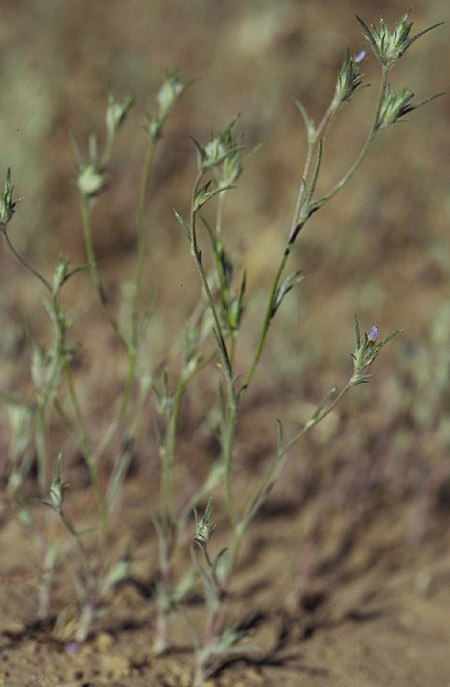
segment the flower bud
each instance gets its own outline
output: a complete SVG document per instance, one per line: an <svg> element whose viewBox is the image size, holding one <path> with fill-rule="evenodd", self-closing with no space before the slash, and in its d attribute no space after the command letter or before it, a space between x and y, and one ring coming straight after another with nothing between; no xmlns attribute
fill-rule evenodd
<svg viewBox="0 0 450 687"><path fill-rule="evenodd" d="M160 120L165 120L170 112L170 111L186 88L188 84L186 79L175 71L171 71L167 73L156 98L159 106L159 116Z"/></svg>
<svg viewBox="0 0 450 687"><path fill-rule="evenodd" d="M213 520L213 516L214 508L212 499L210 499L205 509L204 515L200 517L198 514L196 509L194 509L194 513L196 522L196 530L195 539L200 545L205 546L209 541L215 529L216 524Z"/></svg>
<svg viewBox="0 0 450 687"><path fill-rule="evenodd" d="M81 193L88 197L96 197L103 189L108 181L108 176L99 171L97 165L93 164L89 164L80 169L78 180L78 186Z"/></svg>
<svg viewBox="0 0 450 687"><path fill-rule="evenodd" d="M16 204L12 199L14 187L11 183L11 169L8 168L4 185L3 192L0 197L0 230L4 231L7 225L11 219L14 213Z"/></svg>
<svg viewBox="0 0 450 687"><path fill-rule="evenodd" d="M367 335L367 338L369 342L374 343L377 339L380 331L378 327L374 325L375 326L372 326Z"/></svg>
<svg viewBox="0 0 450 687"><path fill-rule="evenodd" d="M56 461L55 475L49 488L49 499L41 502L57 511L62 511L65 498L65 493L69 487L69 484L61 479L61 473L62 453L58 454Z"/></svg>
<svg viewBox="0 0 450 687"><path fill-rule="evenodd" d="M122 102L118 100L113 92L110 92L108 98L108 105L106 113L106 124L108 132L113 135L118 131L133 103L133 99L129 96L125 98Z"/></svg>
<svg viewBox="0 0 450 687"><path fill-rule="evenodd" d="M361 51L355 58L347 49L344 60L339 72L336 87L334 99L334 104L337 106L349 100L353 94L355 92L361 88L362 78L359 67L365 56L365 52Z"/></svg>

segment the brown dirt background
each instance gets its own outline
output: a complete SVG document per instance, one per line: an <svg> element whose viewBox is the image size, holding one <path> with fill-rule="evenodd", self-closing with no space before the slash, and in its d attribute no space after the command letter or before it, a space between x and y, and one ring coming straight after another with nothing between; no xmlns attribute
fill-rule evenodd
<svg viewBox="0 0 450 687"><path fill-rule="evenodd" d="M448 520L450 511L450 309L449 302L450 254L448 245L450 148L448 133L450 102L447 95L384 132L356 180L310 221L291 262L308 276L279 315L252 393L247 399L238 438L238 488L242 496L261 472L275 441L275 417L293 431L330 386L346 380L352 346L351 311L357 311L366 330L376 322L384 332L402 326L405 332L376 364L374 384L356 389L327 421L293 450L289 466L251 530L229 598L229 616L252 627L260 652L234 661L209 683L219 686L338 687L448 687L450 683L450 561ZM186 212L196 162L188 135L204 140L241 112L240 125L250 146L264 139L266 144L252 162L226 208L226 234L235 254L249 269L250 302L241 357L243 370L257 333L259 308L293 207L304 150L304 133L291 97L297 97L317 120L333 92L335 75L347 45L356 51L365 46L354 14L375 22L381 14L392 23L410 7L400 2L257 0L127 0L44 0L39 3L3 0L0 19L1 85L0 141L2 174L10 164L20 202L13 226L15 242L31 261L47 272L62 248L76 265L83 254L69 127L83 136L102 129L107 89L134 96L137 102L117 145L110 188L96 207L96 248L112 294L130 266L134 239L135 199L145 135L141 125L166 68L177 66L194 82L175 111L158 154L147 221L151 237L151 258L146 276L159 304L152 327L153 354L158 361L199 294L198 281L171 208ZM150 413L132 475L127 482L110 543L112 557L132 548L134 576L113 596L110 613L97 623L93 636L74 656L38 622L33 573L39 554L2 501L0 543L0 683L14 687L68 686L156 687L189 685L191 660L186 635L175 625L175 650L159 660L151 656L151 584L156 568L156 542L149 515L157 503L157 459ZM40 292L14 262L2 242L0 248L1 398L29 396L29 354L22 330L25 316L37 337L46 335ZM78 380L93 430L104 422L117 389L114 374L121 362L106 325L98 323L98 310L88 305L89 286L80 282L65 297L80 314L75 329L84 346ZM413 45L392 77L398 87L411 86L418 98L447 89L450 58L447 24ZM327 189L358 151L373 103L376 87L364 91L343 113L329 146L322 184ZM180 474L187 488L201 475L212 451L203 422L211 388L205 378L184 412ZM88 524L92 501L74 462L69 506L75 519ZM412 9L415 30L449 18L448 2L417 0ZM74 603L66 567L57 576L55 614ZM8 473L8 427L3 407L0 412L1 472ZM363 65L368 80L376 85L374 59ZM218 543L226 543L226 525L219 520ZM192 617L201 619L201 606L192 602ZM55 428L55 453L63 440Z"/></svg>

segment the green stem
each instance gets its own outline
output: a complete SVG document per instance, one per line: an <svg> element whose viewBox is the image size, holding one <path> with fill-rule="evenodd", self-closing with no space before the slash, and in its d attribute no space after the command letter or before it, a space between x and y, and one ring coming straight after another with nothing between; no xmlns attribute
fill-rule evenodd
<svg viewBox="0 0 450 687"><path fill-rule="evenodd" d="M308 187L308 181L314 150L318 142L323 146L328 135L331 126L339 109L335 106L333 98L322 119L315 131L314 140L308 140L307 153L298 192L295 208L292 219L291 226L291 230L289 236L297 236L299 230L297 229L305 199L306 191ZM324 135L322 136L323 129L325 129Z"/></svg>
<svg viewBox="0 0 450 687"><path fill-rule="evenodd" d="M152 166L154 158L155 146L150 142L148 146L141 177L137 216L136 260L131 311L132 327L131 342L125 341L128 359L127 371L124 386L114 419L99 445L97 453L102 454L114 437L124 417L132 392L135 379L139 342L139 302L140 288L145 251L144 222L146 195Z"/></svg>
<svg viewBox="0 0 450 687"><path fill-rule="evenodd" d="M191 215L190 219L191 229L191 248L198 270L205 295L214 320L217 345L221 359L224 374L227 380L227 386L234 385L230 359L225 341L225 338L213 296L211 292L203 265L201 253L198 247L196 222L197 212L195 209L195 200L201 179L204 175L204 171L200 170L197 175L194 185L191 204Z"/></svg>
<svg viewBox="0 0 450 687"><path fill-rule="evenodd" d="M98 455L93 449L81 410L80 404L74 381L72 368L69 362L66 362L64 367L67 385L71 402L74 410L78 429L79 444L85 459L87 467L89 471L89 477L95 494L101 517L103 534L105 534L105 530L107 518L107 503L101 487L98 475L98 469L99 459Z"/></svg>
<svg viewBox="0 0 450 687"><path fill-rule="evenodd" d="M37 416L34 433L38 468L38 482L42 492L46 491L48 486L47 471L48 459L45 432L45 428L46 402L42 403L38 401Z"/></svg>
<svg viewBox="0 0 450 687"><path fill-rule="evenodd" d="M225 340L224 334L213 296L210 289L202 261L201 253L198 247L196 229L196 218L197 214L194 203L204 171L200 170L194 184L191 206L191 229L192 243L191 247L198 270L205 295L214 320L217 346L225 377L227 390L226 427L223 434L222 449L222 457L224 464L224 475L225 495L228 512L233 528L237 527L238 520L233 496L232 483L233 448L237 422L237 416L239 400L239 396L236 390L231 361Z"/></svg>
<svg viewBox="0 0 450 687"><path fill-rule="evenodd" d="M172 402L172 406L167 428L162 465L161 480L161 488L164 518L164 522L168 523L174 531L177 523L177 518L173 495L173 477L176 454L176 448L182 403L190 377L181 375Z"/></svg>
<svg viewBox="0 0 450 687"><path fill-rule="evenodd" d="M107 518L107 502L102 493L98 479L98 460L112 440L118 429L125 413L132 391L135 374L137 354L133 335L131 344L120 328L107 299L98 269L93 245L90 200L84 193L80 196L83 234L91 278L94 288L98 295L103 309L109 321L126 351L128 362L127 372L123 391L113 420L94 455L86 440L87 434L81 423L81 415L74 402L74 407L82 432L83 442L88 450L88 464L90 475L102 514L102 522L105 523Z"/></svg>
<svg viewBox="0 0 450 687"><path fill-rule="evenodd" d="M80 566L85 576L87 581L92 591L97 589L97 579L89 564L89 555L81 540L79 533L76 530L70 518L62 507L57 512L64 526L74 541L77 547Z"/></svg>
<svg viewBox="0 0 450 687"><path fill-rule="evenodd" d="M243 395L247 389L255 373L263 352L265 345L272 318L273 308L279 284L291 251L291 246L287 244L273 281L265 316L256 352L251 365L245 377L242 385L239 391L239 398Z"/></svg>
<svg viewBox="0 0 450 687"><path fill-rule="evenodd" d="M299 224L306 195L307 181L310 170L315 143L325 126L325 133L322 139L322 144L326 137L337 110L330 105L316 132L316 139L313 145L309 141L307 155L291 224L290 238L286 246L273 282L265 317L262 328L257 349L252 363L239 392L240 397L246 391L256 371L264 349L272 317L272 312L279 284L285 268L294 241L303 225ZM352 177L359 168L366 156L378 131L378 121L388 82L388 69L383 68L380 92L375 117L365 143L359 155L348 171L329 193L315 200L310 199L309 203L313 208L317 209L334 196Z"/></svg>
<svg viewBox="0 0 450 687"><path fill-rule="evenodd" d="M232 475L234 452L233 453L235 435L237 427L238 405L237 397L233 388L232 394L229 399L228 412L226 420L226 427L223 440L222 451L222 457L224 464L224 477L225 497L227 509L233 530L235 530L238 524L238 518L233 494Z"/></svg>
<svg viewBox="0 0 450 687"><path fill-rule="evenodd" d="M115 133L108 130L104 149L101 160L99 166L99 171L104 172L108 165L110 161L112 154L115 138Z"/></svg>
<svg viewBox="0 0 450 687"><path fill-rule="evenodd" d="M155 146L153 142L149 140L143 167L140 183L137 217L136 261L135 270L132 306L132 340L134 348L137 349L138 345L139 329L139 298L145 252L145 242L144 221L147 191L155 154Z"/></svg>
<svg viewBox="0 0 450 687"><path fill-rule="evenodd" d="M177 514L173 498L173 476L176 458L176 454L180 420L182 404L185 396L187 387L195 375L210 364L216 355L215 348L211 353L199 362L189 370L185 368L181 371L176 390L172 400L172 405L165 436L163 458L162 456L161 490L163 504L164 520L169 523L173 527L177 537L182 533L182 524L186 519L182 512ZM189 508L188 514L191 514L193 508ZM195 506L197 501L191 505Z"/></svg>
<svg viewBox="0 0 450 687"><path fill-rule="evenodd" d="M286 464L290 449L295 445L304 434L312 429L326 417L339 403L354 385L353 376L341 390L327 407L323 408L321 412L314 416L307 422L303 426L287 443L279 447L276 457L269 465L253 493L246 507L242 518L236 531L236 535L231 552L230 559L230 574L238 557L243 537L249 525L265 501L271 489L278 479L283 471Z"/></svg>
<svg viewBox="0 0 450 687"><path fill-rule="evenodd" d="M150 141L148 146L141 176L136 224L137 228L135 273L134 278L131 311L132 332L130 342L120 335L114 321L113 325L126 349L128 360L126 376L123 390L117 406L115 416L101 442L97 450L99 456L104 452L116 434L123 419L130 400L135 379L139 344L139 302L140 288L145 252L144 218L145 212L146 197L155 151L155 145ZM92 250L90 255L96 262ZM98 292L98 280L96 288ZM91 235L90 229L87 233ZM92 241L88 242L92 246Z"/></svg>
<svg viewBox="0 0 450 687"><path fill-rule="evenodd" d="M255 355L239 392L239 396L243 395L247 389L256 371L264 349L272 318L273 309L279 285L291 251L292 242L288 240L273 281L265 316L258 344ZM297 236L299 232L298 225L305 199L305 195L315 144L309 141L306 158L302 174L291 224L291 228L289 236ZM320 132L328 117L328 110L317 131Z"/></svg>
<svg viewBox="0 0 450 687"><path fill-rule="evenodd" d="M89 197L82 193L80 198L80 202L83 234L89 269L93 286L98 295L103 309L110 323L124 348L128 353L130 349L129 343L120 328L109 304L100 276L97 265L93 243L90 203Z"/></svg>
<svg viewBox="0 0 450 687"><path fill-rule="evenodd" d="M378 128L379 116L384 99L388 83L389 68L382 67L382 75L380 91L375 117L371 128L364 144L359 154L345 175L340 180L330 191L313 202L312 205L316 210L337 194L351 179L360 167L366 157L379 129Z"/></svg>
<svg viewBox="0 0 450 687"><path fill-rule="evenodd" d="M25 260L18 252L15 248L10 239L8 232L7 232L6 227L3 232L8 246L19 264L41 282L47 290L51 293L53 291L52 287L45 277L41 274L27 262Z"/></svg>
<svg viewBox="0 0 450 687"><path fill-rule="evenodd" d="M307 186L307 181L312 160L313 151L314 151L315 144L308 142L308 146L307 150L306 159L300 183L294 211L292 219L290 235L292 235L294 232L298 223L304 199Z"/></svg>
<svg viewBox="0 0 450 687"><path fill-rule="evenodd" d="M64 317L61 311L57 292L52 297L52 309L56 340L55 369L52 375L55 380L63 369L70 399L75 415L77 425L78 443L85 458L101 515L103 525L105 525L106 517L105 499L102 493L98 478L98 458L94 452L83 416L74 380L72 365L68 353L67 335ZM53 382L50 392L57 386Z"/></svg>
<svg viewBox="0 0 450 687"><path fill-rule="evenodd" d="M218 239L221 235L222 231L223 218L226 193L221 193L218 197L217 207L216 220L216 236Z"/></svg>
<svg viewBox="0 0 450 687"><path fill-rule="evenodd" d="M128 364L124 386L117 404L115 415L101 441L96 452L99 459L113 439L117 432L124 417L132 392L134 384L136 369L137 358L136 351L130 347L127 351Z"/></svg>
<svg viewBox="0 0 450 687"><path fill-rule="evenodd" d="M138 430L139 425L142 419L144 406L148 396L151 383L150 378L141 380L140 384L138 400L134 406L134 411L132 416L127 424L126 434L121 449L116 455L108 482L106 498L109 511L112 507L116 498L120 491L121 486L127 474L131 456L131 452L134 440Z"/></svg>

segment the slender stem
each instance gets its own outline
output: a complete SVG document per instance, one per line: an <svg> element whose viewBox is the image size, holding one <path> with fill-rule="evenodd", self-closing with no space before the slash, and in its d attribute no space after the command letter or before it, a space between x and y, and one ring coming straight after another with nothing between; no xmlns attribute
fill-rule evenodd
<svg viewBox="0 0 450 687"><path fill-rule="evenodd" d="M85 457L91 483L95 494L101 517L103 536L105 531L107 516L107 503L99 481L98 472L99 457L93 448L90 440L88 431L84 421L79 400L74 381L72 368L69 362L65 362L65 375L71 401L74 410L79 432L80 447Z"/></svg>
<svg viewBox="0 0 450 687"><path fill-rule="evenodd" d="M115 415L99 444L96 450L96 453L99 459L113 439L117 432L124 417L130 399L132 394L135 378L137 356L134 349L130 347L127 352L128 362L126 376L123 389L117 403Z"/></svg>
<svg viewBox="0 0 450 687"><path fill-rule="evenodd" d="M65 320L59 304L59 291L53 295L52 302L52 320L54 325L56 338L54 355L55 359L55 369L52 376L56 379L56 376L64 372L70 399L73 407L78 428L79 445L85 458L89 471L92 484L96 495L97 501L101 514L103 526L106 519L105 500L101 490L98 478L98 459L92 447L88 432L81 409L81 405L78 396L73 375L72 365L68 355L67 334ZM47 394L50 394L54 383Z"/></svg>
<svg viewBox="0 0 450 687"><path fill-rule="evenodd" d="M153 642L153 650L158 655L163 653L167 650L168 642L167 632L168 630L168 616L172 606L172 581L171 558L173 549L172 544L174 542L169 542L166 523L157 517L152 517L152 521L156 531L158 539L159 565L159 578L157 587L156 606L156 619L155 636Z"/></svg>
<svg viewBox="0 0 450 687"><path fill-rule="evenodd" d="M115 139L115 133L108 129L107 136L104 149L99 167L101 171L105 170L109 162L111 157Z"/></svg>
<svg viewBox="0 0 450 687"><path fill-rule="evenodd" d="M314 149L314 144L308 142L306 158L296 201L294 212L292 218L290 235L292 235L298 223L307 185L307 180L312 160L312 157Z"/></svg>
<svg viewBox="0 0 450 687"><path fill-rule="evenodd" d="M321 412L315 417L309 420L284 446L280 455L285 455L304 434L312 429L334 410L334 409L338 404L354 385L353 376L349 381L329 404L327 407L323 408Z"/></svg>
<svg viewBox="0 0 450 687"><path fill-rule="evenodd" d="M273 314L273 309L280 281L290 254L292 243L288 242L282 256L273 281L265 316L256 352L251 365L239 392L240 397L246 391L256 371L264 349L268 332ZM292 218L289 236L297 236L298 232L297 228L303 205L307 186L307 181L310 170L315 145L308 140L308 148ZM319 127L318 132L321 130L328 116L328 110Z"/></svg>
<svg viewBox="0 0 450 687"><path fill-rule="evenodd" d="M90 205L90 201L89 197L82 193L80 198L80 202L83 234L91 278L94 288L98 295L103 309L111 325L116 333L124 348L128 352L130 348L129 343L120 328L109 304L100 276L97 265L93 243Z"/></svg>
<svg viewBox="0 0 450 687"><path fill-rule="evenodd" d="M132 306L132 339L134 348L138 347L139 321L139 298L145 251L145 242L144 221L146 202L146 197L155 154L155 146L152 140L149 140L140 181L139 198L138 202L137 219L136 261L135 267L134 286Z"/></svg>
<svg viewBox="0 0 450 687"><path fill-rule="evenodd" d="M315 142L321 139L324 143L327 137L332 124L340 108L336 106L333 98L319 125L316 130L315 135ZM323 129L325 129L324 135L322 136Z"/></svg>
<svg viewBox="0 0 450 687"><path fill-rule="evenodd" d="M175 464L179 428L182 404L186 393L186 390L193 377L210 364L216 355L215 348L211 353L189 370L185 368L180 374L177 387L173 396L170 416L168 422L165 439L161 478L161 491L165 518L174 528L177 537L181 536L182 530L181 524L185 522L186 518L182 513L177 513L173 499L173 476ZM188 513L190 514L198 499L196 499L188 509Z"/></svg>
<svg viewBox="0 0 450 687"><path fill-rule="evenodd" d="M217 209L216 220L216 236L219 237L221 236L223 220L224 208L226 193L220 193L218 197Z"/></svg>
<svg viewBox="0 0 450 687"><path fill-rule="evenodd" d="M53 294L52 300L52 306L54 315L53 320L56 328L57 348L55 364L51 374L49 383L43 398L39 405L39 429L36 436L40 478L39 479L41 486L45 486L46 455L44 429L45 423L45 408L54 386L54 381L59 368L60 355L64 355L65 339L65 333L59 318L60 309L57 296L53 291L52 286L37 270L27 263L17 251L11 241L6 229L4 233L8 246L19 263L42 283L47 290ZM104 517L104 502L98 480L96 467L91 446L88 437L76 391L70 363L65 358L64 368L70 396L81 434L81 442L90 472L91 480ZM95 265L95 260L93 254L92 241L88 241L87 245L88 259L90 263ZM97 274L97 278L93 280L98 290L99 279Z"/></svg>
<svg viewBox="0 0 450 687"><path fill-rule="evenodd" d="M257 349L253 361L241 387L239 394L242 395L247 389L254 375L263 352L272 317L272 311L280 281L290 254L291 246L299 232L301 227L298 223L300 219L307 186L307 179L311 165L314 145L309 142L306 159L292 220L290 236L292 240L286 246L274 279L262 328ZM356 160L345 175L333 188L330 192L316 200L310 200L312 206L317 209L336 194L351 178L361 165L369 150L378 130L378 121L388 82L388 69L383 67L380 91L375 118L364 145ZM316 132L316 141L320 135L324 127L326 127L322 140L322 144L338 111L330 105L321 122Z"/></svg>
<svg viewBox="0 0 450 687"><path fill-rule="evenodd" d="M200 183L204 173L201 169L197 175L194 185L191 204L191 215L190 219L192 242L191 248L199 273L201 281L214 321L217 346L226 380L227 398L226 418L225 422L226 426L222 438L222 459L224 463L224 475L225 497L229 515L233 528L237 527L238 519L235 507L232 486L233 445L237 424L237 418L239 399L233 376L232 364L225 340L225 337L213 296L210 289L202 261L201 253L198 247L196 229L196 222L197 212L195 208L195 201Z"/></svg>
<svg viewBox="0 0 450 687"><path fill-rule="evenodd" d="M193 546L191 549L191 555L195 566L203 582L205 594L207 602L207 618L204 644L211 645L216 636L217 625L220 618L220 612L222 597L222 588L215 569L215 565L211 560L206 543L202 543L196 539L196 544L199 546L206 564L206 568L199 560Z"/></svg>
<svg viewBox="0 0 450 687"><path fill-rule="evenodd" d="M103 309L109 321L126 351L128 361L127 372L123 391L120 398L115 416L94 455L89 443L86 443L87 433L83 427L81 415L74 402L74 407L82 432L83 442L88 450L88 465L92 482L101 510L103 524L107 517L107 501L102 494L98 479L97 471L99 458L112 440L118 429L125 413L132 392L136 366L137 352L134 343L135 338L133 333L131 344L127 339L119 326L107 299L98 269L94 250L92 232L90 199L84 194L80 196L83 234L92 283L99 297ZM134 303L138 303L136 295Z"/></svg>
<svg viewBox="0 0 450 687"><path fill-rule="evenodd" d="M84 458L84 452L83 441L78 432L74 424L65 411L58 399L55 399L53 403L55 409L59 416L64 427L78 448L83 454Z"/></svg>
<svg viewBox="0 0 450 687"><path fill-rule="evenodd" d="M224 482L226 503L229 516L234 531L238 524L238 518L235 505L232 484L232 473L234 453L233 449L235 436L237 427L238 403L234 389L230 398L229 397L228 415L226 419L226 429L224 435L222 449L222 456L224 463Z"/></svg>
<svg viewBox="0 0 450 687"><path fill-rule="evenodd" d="M233 385L234 387L232 376L231 364L220 320L211 290L209 286L206 274L203 266L201 253L198 248L196 223L197 213L195 209L195 200L200 183L204 173L201 169L197 175L194 185L191 206L191 220L192 250L199 273L201 281L214 321L218 348L225 376L227 380L227 385Z"/></svg>
<svg viewBox="0 0 450 687"><path fill-rule="evenodd" d="M117 452L108 482L106 497L108 509L112 508L113 504L127 473L131 457L131 451L135 437L137 433L139 425L142 420L144 406L149 394L149 390L151 386L151 377L144 378L140 382L138 399L134 406L134 412L128 423L124 440L121 451Z"/></svg>
<svg viewBox="0 0 450 687"><path fill-rule="evenodd" d="M312 161L313 152L318 141L324 142L327 136L332 123L337 113L337 109L332 100L315 132L314 139L308 141L306 157L300 183L295 207L292 219L291 226L290 237L294 234L299 221L302 207L305 197L305 193L307 188L308 178ZM320 135L325 127L325 133L323 137Z"/></svg>
<svg viewBox="0 0 450 687"><path fill-rule="evenodd" d="M245 377L239 392L239 398L243 395L250 384L262 355L265 345L272 317L273 307L277 293L278 287L292 248L288 245L285 249L273 281L265 316L256 352L251 365Z"/></svg>
<svg viewBox="0 0 450 687"><path fill-rule="evenodd" d="M168 423L162 464L161 481L161 489L164 517L164 521L170 524L171 528L175 530L177 522L177 518L173 495L173 476L176 454L176 448L182 403L190 377L181 375L172 402L172 406Z"/></svg>
<svg viewBox="0 0 450 687"><path fill-rule="evenodd" d="M37 420L35 430L35 436L39 476L39 482L42 487L47 485L47 470L48 460L45 434L47 421L46 413L49 400L55 396L61 379L62 364L64 344L63 340L64 334L56 297L55 295L52 300L52 305L53 311L49 314L54 328L54 342L51 349L50 360L51 364L47 368L45 379L39 391L37 399Z"/></svg>
<svg viewBox="0 0 450 687"><path fill-rule="evenodd" d="M347 172L340 180L330 191L313 202L314 208L320 208L323 204L329 200L335 195L347 184L357 171L366 157L378 131L379 118L388 83L389 68L382 67L382 76L380 90L376 112L374 120L365 142L359 154Z"/></svg>
<svg viewBox="0 0 450 687"><path fill-rule="evenodd" d="M128 360L126 376L123 390L119 399L115 416L96 451L99 456L104 452L116 434L123 419L130 400L135 379L139 342L139 328L140 324L139 311L139 302L140 288L145 252L144 217L145 213L146 195L155 153L155 145L150 141L148 145L141 176L136 224L137 228L135 274L134 278L131 311L131 340L127 342L123 336L122 342L126 348ZM113 325L119 335L120 335L115 326Z"/></svg>
<svg viewBox="0 0 450 687"><path fill-rule="evenodd" d="M57 512L64 526L75 542L78 550L80 564L84 574L85 574L86 578L92 589L97 589L97 582L96 577L89 564L89 555L81 540L79 533L76 530L70 518L64 509L60 508Z"/></svg>
<svg viewBox="0 0 450 687"><path fill-rule="evenodd" d="M45 434L45 418L46 414L45 410L46 406L46 400L41 404L38 400L37 417L35 425L34 437L36 449L38 470L38 479L39 485L43 492L47 490L48 485L47 472L48 459L47 452L47 446Z"/></svg>
<svg viewBox="0 0 450 687"><path fill-rule="evenodd" d="M339 403L354 385L353 376L331 402L316 415L303 425L303 426L287 443L280 447L274 460L270 463L252 495L246 507L238 528L231 552L230 559L230 574L234 564L238 557L243 537L250 523L266 499L272 487L276 482L284 469L288 456L290 450L304 434L312 429L326 417Z"/></svg>
<svg viewBox="0 0 450 687"><path fill-rule="evenodd" d="M42 283L47 290L51 293L53 289L51 285L43 275L29 264L18 252L15 248L10 239L8 232L7 232L6 227L3 231L8 246L16 259L20 265L28 271Z"/></svg>

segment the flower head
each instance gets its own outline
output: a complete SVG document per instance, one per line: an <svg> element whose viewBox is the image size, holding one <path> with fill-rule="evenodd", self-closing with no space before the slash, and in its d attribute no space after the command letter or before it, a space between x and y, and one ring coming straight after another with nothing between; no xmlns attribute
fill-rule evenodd
<svg viewBox="0 0 450 687"><path fill-rule="evenodd" d="M361 88L362 80L362 76L359 67L365 56L365 52L363 51L354 56L347 50L341 67L338 76L334 100L335 105L339 105L349 100L354 93Z"/></svg>
<svg viewBox="0 0 450 687"><path fill-rule="evenodd" d="M148 131L152 142L156 143L161 136L164 125L172 109L190 83L186 78L175 70L172 70L167 72L164 80L156 97L159 109L158 113L153 116L148 116Z"/></svg>
<svg viewBox="0 0 450 687"><path fill-rule="evenodd" d="M213 519L214 508L212 499L210 499L207 504L204 514L200 516L195 508L194 512L196 523L196 530L195 539L201 546L206 546L212 535L215 529L216 525Z"/></svg>
<svg viewBox="0 0 450 687"><path fill-rule="evenodd" d="M413 23L409 21L410 9L395 26L392 32L386 22L380 17L379 28L373 24L369 26L357 15L357 19L363 29L365 37L371 45L373 51L378 59L384 67L391 68L395 64L410 46L417 39L434 28L441 25L443 22L437 23L425 29L410 38L410 34Z"/></svg>
<svg viewBox="0 0 450 687"><path fill-rule="evenodd" d="M123 123L133 103L133 98L129 96L122 101L119 100L113 92L110 92L108 96L108 105L106 113L106 121L107 129L111 136L115 134Z"/></svg>
<svg viewBox="0 0 450 687"><path fill-rule="evenodd" d="M355 385L371 381L371 376L366 374L367 369L373 363L387 343L401 331L400 329L394 331L389 334L380 341L378 339L380 331L378 327L374 325L370 328L369 332L361 336L359 322L356 314L354 314L355 344L355 350L352 356L354 363L354 371L351 382Z"/></svg>
<svg viewBox="0 0 450 687"><path fill-rule="evenodd" d="M396 122L402 117L443 94L439 93L428 97L414 103L412 101L414 94L412 90L408 88L403 88L399 94L395 93L388 83L381 105L377 125L377 129L385 128Z"/></svg>
<svg viewBox="0 0 450 687"><path fill-rule="evenodd" d="M188 80L173 69L167 73L165 78L156 97L160 109L159 113L160 119L165 119L188 85Z"/></svg>

